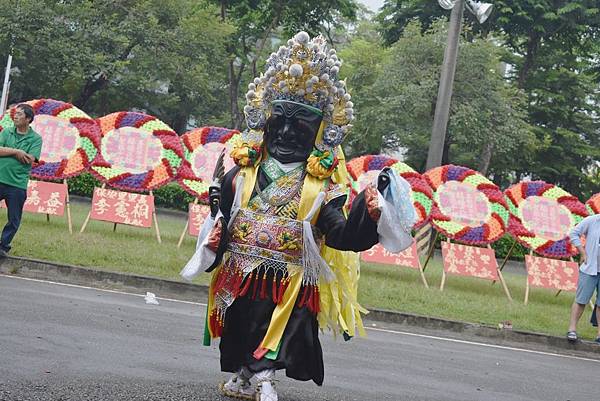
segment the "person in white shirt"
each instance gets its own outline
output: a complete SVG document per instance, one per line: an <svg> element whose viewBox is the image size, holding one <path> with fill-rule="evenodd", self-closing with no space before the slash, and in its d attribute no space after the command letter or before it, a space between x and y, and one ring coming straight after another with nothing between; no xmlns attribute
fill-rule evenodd
<svg viewBox="0 0 600 401"><path fill-rule="evenodd" d="M576 326L586 306L590 302L595 290L597 294L596 305L600 304L598 297L600 293L600 276L599 272L600 264L600 213L583 219L571 232L570 237L571 243L576 246L580 253L580 263L579 276L575 299L572 307L569 328L567 334L567 339L572 342L577 340ZM596 317L600 322L600 308L596 308ZM600 324L598 334L595 342L600 344ZM586 243L584 248L581 241L582 236L586 238Z"/></svg>

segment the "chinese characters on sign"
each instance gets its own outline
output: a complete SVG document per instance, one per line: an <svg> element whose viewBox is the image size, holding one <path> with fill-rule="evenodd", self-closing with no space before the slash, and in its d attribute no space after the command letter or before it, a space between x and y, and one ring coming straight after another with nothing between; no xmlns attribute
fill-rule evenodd
<svg viewBox="0 0 600 401"><path fill-rule="evenodd" d="M204 222L210 211L209 206L202 205L198 204L190 203L189 205L188 220L188 233L193 236L198 236L201 228Z"/></svg>
<svg viewBox="0 0 600 401"><path fill-rule="evenodd" d="M438 188L436 192L437 202L442 213L460 224L472 227L477 227L483 225L489 219L490 211L487 200L484 194L472 186L468 184L456 181L449 181Z"/></svg>
<svg viewBox="0 0 600 401"><path fill-rule="evenodd" d="M413 241L412 245L401 253L391 253L378 243L370 249L361 253L361 259L365 262L369 262L402 266L417 269L421 269L420 263L415 242Z"/></svg>
<svg viewBox="0 0 600 401"><path fill-rule="evenodd" d="M111 131L106 134L102 141L102 153L107 161L114 167L135 174L144 173L155 168L156 165L160 163L162 151L162 144L159 138L155 137L149 132L133 127L123 127Z"/></svg>
<svg viewBox="0 0 600 401"><path fill-rule="evenodd" d="M47 162L60 162L61 160L70 158L78 147L79 135L78 129L68 121L57 117L41 114L36 116L32 124L33 129L41 135L43 139L43 143L41 151L40 160Z"/></svg>
<svg viewBox="0 0 600 401"><path fill-rule="evenodd" d="M30 180L28 184L27 193L27 198L23 208L24 211L34 213L38 213L58 216L62 216L64 214L68 189L66 184L62 184ZM1 201L0 207L6 207L4 201Z"/></svg>
<svg viewBox="0 0 600 401"><path fill-rule="evenodd" d="M523 225L530 231L541 238L554 241L559 241L566 237L572 227L571 214L569 210L564 206L553 200L538 196L530 196L521 203L520 208Z"/></svg>
<svg viewBox="0 0 600 401"><path fill-rule="evenodd" d="M578 266L575 262L525 255L525 261L528 277L528 282L530 286L567 291L575 291L577 286L578 274Z"/></svg>
<svg viewBox="0 0 600 401"><path fill-rule="evenodd" d="M493 249L469 246L442 241L442 251L444 271L449 274L468 276L491 280L498 280L498 266Z"/></svg>
<svg viewBox="0 0 600 401"><path fill-rule="evenodd" d="M225 150L225 154L229 155L233 149L232 145L215 142L211 142L204 145L200 146L194 150L191 156L191 164L194 174L199 178L207 182L211 182L216 163L220 155L222 150ZM229 157L224 157L224 163L225 171L228 171L235 166L233 159Z"/></svg>
<svg viewBox="0 0 600 401"><path fill-rule="evenodd" d="M154 196L117 191L103 188L95 188L92 201L92 208L90 214L91 219L143 227L150 227L152 222L152 214L154 210Z"/></svg>

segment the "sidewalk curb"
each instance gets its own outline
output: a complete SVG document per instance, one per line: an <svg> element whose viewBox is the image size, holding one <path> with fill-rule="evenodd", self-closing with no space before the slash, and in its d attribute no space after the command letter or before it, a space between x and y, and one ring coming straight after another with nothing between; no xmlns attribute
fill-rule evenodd
<svg viewBox="0 0 600 401"><path fill-rule="evenodd" d="M208 295L208 286L155 278L100 270L19 257L8 257L0 260L0 274L10 275L56 282L137 293L154 292L160 297L195 302L206 302ZM600 347L592 342L580 341L574 344L569 343L562 337L550 336L545 334L515 330L501 330L491 326L418 315L414 314L380 309L369 309L369 314L364 317L367 321L395 324L431 330L443 330L458 333L471 339L475 338L495 344L526 344L535 349L545 348L564 354L582 355L594 359L600 359Z"/></svg>
<svg viewBox="0 0 600 401"><path fill-rule="evenodd" d="M155 278L151 277L126 274L51 262L40 260L17 257L8 257L0 260L0 273L28 278L92 287L96 288L126 291L136 293L154 292L161 297L170 297L175 299L195 302L206 300L208 296L208 287L206 286Z"/></svg>

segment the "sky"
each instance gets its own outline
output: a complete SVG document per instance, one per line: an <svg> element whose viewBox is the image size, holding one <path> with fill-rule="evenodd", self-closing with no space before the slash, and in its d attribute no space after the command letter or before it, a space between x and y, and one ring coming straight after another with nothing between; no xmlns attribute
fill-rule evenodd
<svg viewBox="0 0 600 401"><path fill-rule="evenodd" d="M373 11L378 11L378 10L383 4L384 0L359 0L359 2L365 5Z"/></svg>

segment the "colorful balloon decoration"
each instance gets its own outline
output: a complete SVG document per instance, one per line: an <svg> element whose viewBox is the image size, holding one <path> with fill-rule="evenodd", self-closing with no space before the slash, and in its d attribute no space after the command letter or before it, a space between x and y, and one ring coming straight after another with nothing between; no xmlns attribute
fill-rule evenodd
<svg viewBox="0 0 600 401"><path fill-rule="evenodd" d="M507 230L509 219L509 210L503 193L494 183L476 171L465 167L450 165L446 165L428 170L424 175L433 189L435 202L431 216L432 223L436 229L447 237L462 243L474 245L483 245L491 243L501 238Z"/></svg>
<svg viewBox="0 0 600 401"><path fill-rule="evenodd" d="M600 214L600 193L597 193L591 197L586 203L586 207L590 215L596 214Z"/></svg>
<svg viewBox="0 0 600 401"><path fill-rule="evenodd" d="M183 150L178 135L167 125L155 117L140 112L116 112L98 119L102 134L101 151L96 160L91 167L92 174L112 188L135 192L146 192L161 187L174 179L183 159Z"/></svg>
<svg viewBox="0 0 600 401"><path fill-rule="evenodd" d="M433 205L433 191L423 176L406 164L388 156L380 155L369 155L353 159L346 164L348 170L354 182L354 193L361 191L370 183L376 182L377 177L380 171L385 167L390 167L396 171L411 185L413 204L417 212L417 221L414 227L419 227L428 221Z"/></svg>
<svg viewBox="0 0 600 401"><path fill-rule="evenodd" d="M208 188L211 183L216 162L221 152L225 149L225 156L224 160L225 172L234 167L234 162L229 155L233 149L234 142L240 138L240 131L225 128L215 127L201 127L188 132L181 137L183 144L185 159L180 168L178 174L178 182L186 191L194 196L199 198L205 203L208 195Z"/></svg>
<svg viewBox="0 0 600 401"><path fill-rule="evenodd" d="M584 204L575 197L557 186L541 181L519 182L505 190L511 213L509 231L518 242L542 256L557 258L567 258L576 254L577 250L570 242L568 236L570 230L584 218L588 213Z"/></svg>
<svg viewBox="0 0 600 401"><path fill-rule="evenodd" d="M34 108L35 114L31 127L42 136L43 142L39 163L35 164L32 169L31 174L34 178L42 180L61 180L78 175L87 169L98 153L100 146L101 133L98 124L85 113L69 103L50 99L40 99L25 102ZM14 107L0 119L0 130L14 125L13 120L15 109Z"/></svg>

